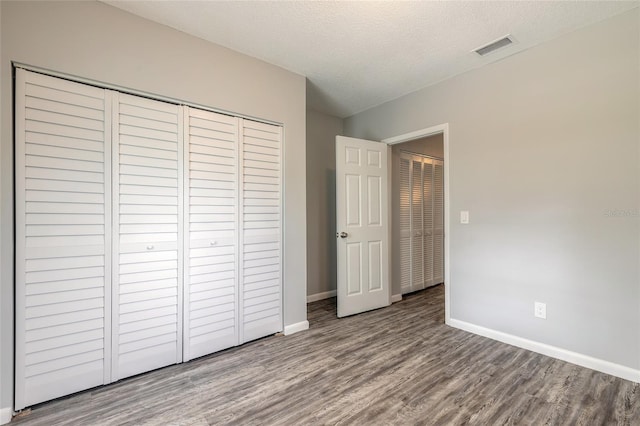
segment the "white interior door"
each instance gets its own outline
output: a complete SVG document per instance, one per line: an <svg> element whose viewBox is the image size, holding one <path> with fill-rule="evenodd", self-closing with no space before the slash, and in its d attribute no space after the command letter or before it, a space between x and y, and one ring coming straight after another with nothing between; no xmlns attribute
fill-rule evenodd
<svg viewBox="0 0 640 426"><path fill-rule="evenodd" d="M389 254L388 217L388 166L387 161L388 147L383 143L345 137L336 136L336 204L337 216L338 316L342 317L390 305L390 287L388 277Z"/></svg>

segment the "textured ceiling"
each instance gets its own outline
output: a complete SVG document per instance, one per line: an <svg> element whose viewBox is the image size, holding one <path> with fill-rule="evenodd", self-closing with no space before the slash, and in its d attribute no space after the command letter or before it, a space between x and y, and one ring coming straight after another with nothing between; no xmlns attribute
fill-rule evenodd
<svg viewBox="0 0 640 426"><path fill-rule="evenodd" d="M534 1L487 2L483 1L448 2L424 1L420 2L248 1L104 1L111 5L301 74L308 78L307 100L309 108L341 117L346 117L450 77L494 61L558 36L638 6L640 2ZM510 33L518 43L482 58L470 51Z"/></svg>

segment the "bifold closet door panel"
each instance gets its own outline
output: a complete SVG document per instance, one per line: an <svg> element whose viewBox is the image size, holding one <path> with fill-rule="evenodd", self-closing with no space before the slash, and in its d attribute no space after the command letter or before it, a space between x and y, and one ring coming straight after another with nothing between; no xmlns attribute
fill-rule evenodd
<svg viewBox="0 0 640 426"><path fill-rule="evenodd" d="M241 151L242 158L241 189L242 196L241 215L241 316L241 343L281 331L282 327L282 190L281 179L282 127L261 123L243 119L242 124Z"/></svg>
<svg viewBox="0 0 640 426"><path fill-rule="evenodd" d="M423 248L424 258L424 274L425 286L429 286L433 284L434 264L434 207L434 194L433 192L434 188L433 175L434 171L433 160L425 158L423 165L423 210L424 214L423 217L424 225L423 240L424 244Z"/></svg>
<svg viewBox="0 0 640 426"><path fill-rule="evenodd" d="M113 113L113 192L114 196L113 259L113 381L178 362L182 360L182 263L183 259L182 236L182 141L183 135L181 106L114 92Z"/></svg>
<svg viewBox="0 0 640 426"><path fill-rule="evenodd" d="M403 294L411 292L412 285L411 278L411 270L412 266L411 255L411 197L410 170L412 161L410 156L402 152L400 155L399 180L400 212L399 216L400 234L400 268L401 290Z"/></svg>
<svg viewBox="0 0 640 426"><path fill-rule="evenodd" d="M411 247L412 277L411 287L412 285L412 292L424 288L424 276L423 229L423 200L422 202L423 191L422 158L415 155L412 161L411 176L411 240L412 238Z"/></svg>
<svg viewBox="0 0 640 426"><path fill-rule="evenodd" d="M105 90L19 69L16 75L15 110L15 155L16 263L15 408L18 409L110 382L110 313L109 309L110 275L110 239L106 232L111 220L109 152L110 148L109 100L105 96Z"/></svg>
<svg viewBox="0 0 640 426"><path fill-rule="evenodd" d="M434 274L433 283L438 284L444 282L444 163L438 160L434 160L434 175L433 179L434 189L434 253L433 259L434 265Z"/></svg>
<svg viewBox="0 0 640 426"><path fill-rule="evenodd" d="M186 243L184 304L185 308L184 341L184 357L185 361L239 344L238 275L238 193L239 189L238 158L239 118L185 107L185 166L188 178L185 183L185 239Z"/></svg>

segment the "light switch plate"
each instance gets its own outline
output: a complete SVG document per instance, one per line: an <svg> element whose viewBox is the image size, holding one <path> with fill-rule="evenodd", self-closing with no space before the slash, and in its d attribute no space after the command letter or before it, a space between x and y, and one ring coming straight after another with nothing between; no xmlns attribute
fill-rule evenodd
<svg viewBox="0 0 640 426"><path fill-rule="evenodd" d="M463 224L469 224L469 211L461 211L460 214L460 223Z"/></svg>

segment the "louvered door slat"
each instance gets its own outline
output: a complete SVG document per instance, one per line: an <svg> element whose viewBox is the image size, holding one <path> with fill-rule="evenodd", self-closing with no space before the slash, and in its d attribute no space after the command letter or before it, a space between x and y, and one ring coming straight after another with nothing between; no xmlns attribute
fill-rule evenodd
<svg viewBox="0 0 640 426"><path fill-rule="evenodd" d="M242 120L241 154L242 158L241 188L242 200L240 216L241 224L241 310L240 314L241 328L241 343L275 333L282 330L282 286L281 203L282 197L281 174L282 127L246 120ZM259 210L269 205L271 210Z"/></svg>
<svg viewBox="0 0 640 426"><path fill-rule="evenodd" d="M114 213L115 217L113 235L114 240L113 345L114 349L113 378L115 380L182 361L182 166L180 161L182 144L182 116L180 106L124 94L115 94L113 113L114 121Z"/></svg>
<svg viewBox="0 0 640 426"><path fill-rule="evenodd" d="M110 330L109 291L110 238L106 235L106 227L110 222L110 173L107 154L110 149L110 128L107 114L108 100L104 90L18 69L16 85L16 371L15 405L17 409L109 382Z"/></svg>
<svg viewBox="0 0 640 426"><path fill-rule="evenodd" d="M186 210L185 235L187 247L185 270L185 296L184 359L188 360L230 347L238 344L237 304L238 290L237 260L238 226L238 118L192 108L188 108L185 113L186 132L185 141L185 166L189 175L185 187Z"/></svg>

